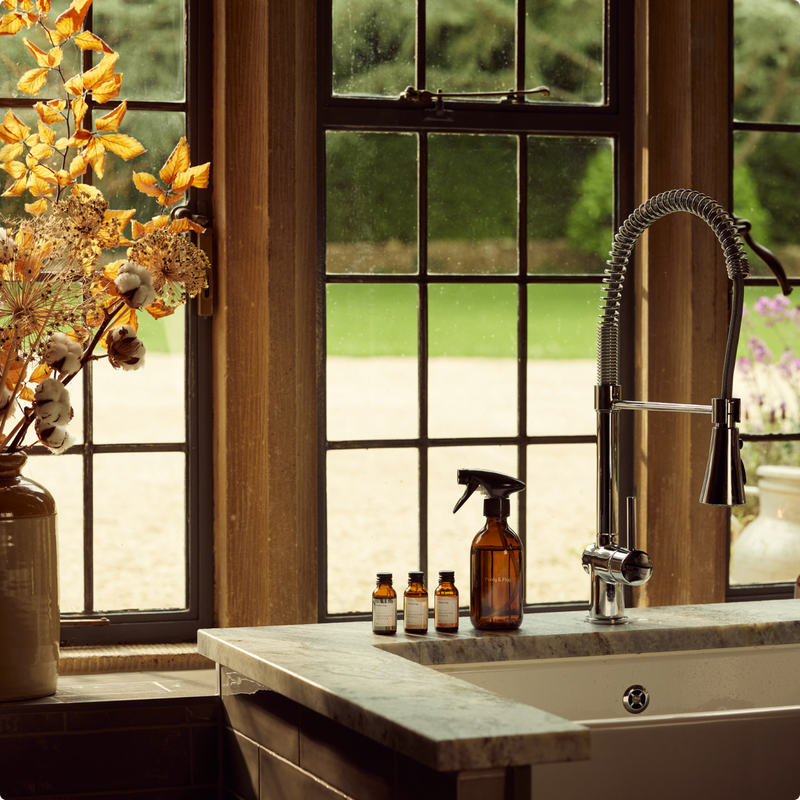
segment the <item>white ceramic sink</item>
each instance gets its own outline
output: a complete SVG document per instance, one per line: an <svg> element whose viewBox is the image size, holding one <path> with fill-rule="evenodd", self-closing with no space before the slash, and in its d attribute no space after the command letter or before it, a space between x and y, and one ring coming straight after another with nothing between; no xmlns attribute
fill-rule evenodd
<svg viewBox="0 0 800 800"><path fill-rule="evenodd" d="M800 706L800 644L688 651L496 662L437 666L433 668L516 701L542 709L573 721L581 722L791 706ZM623 695L631 686L643 686L649 696L649 703L643 711L633 715L623 704Z"/></svg>
<svg viewBox="0 0 800 800"><path fill-rule="evenodd" d="M538 765L531 768L531 800L543 798L562 800L619 800L623 797L640 797L649 800L717 800L800 800L800 644L740 648L533 660L437 666L433 669L590 727L591 733L591 761ZM623 696L631 685L646 688L650 703L637 715L624 709Z"/></svg>

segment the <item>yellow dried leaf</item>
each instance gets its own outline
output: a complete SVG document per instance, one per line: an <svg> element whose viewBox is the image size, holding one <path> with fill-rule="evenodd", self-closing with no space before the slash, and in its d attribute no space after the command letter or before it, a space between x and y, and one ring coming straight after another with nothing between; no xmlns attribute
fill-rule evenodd
<svg viewBox="0 0 800 800"><path fill-rule="evenodd" d="M178 202L182 199L182 194L160 194L157 200L158 203L163 206L169 206L173 205Z"/></svg>
<svg viewBox="0 0 800 800"><path fill-rule="evenodd" d="M0 36L7 35L14 35L19 32L23 25L23 20L17 13L13 12L3 16L0 20Z"/></svg>
<svg viewBox="0 0 800 800"><path fill-rule="evenodd" d="M57 185L58 181L53 170L46 166L41 164L36 164L31 168L31 172L37 177L46 182Z"/></svg>
<svg viewBox="0 0 800 800"><path fill-rule="evenodd" d="M135 187L141 192L150 196L157 196L161 193L161 189L156 185L157 181L153 175L143 172L138 173L134 172L132 178Z"/></svg>
<svg viewBox="0 0 800 800"><path fill-rule="evenodd" d="M149 225L151 225L153 229L165 228L169 227L171 221L169 215L158 215L160 216L153 217Z"/></svg>
<svg viewBox="0 0 800 800"><path fill-rule="evenodd" d="M48 205L46 200L43 198L33 203L24 205L25 211L35 216L40 216L43 212L47 210Z"/></svg>
<svg viewBox="0 0 800 800"><path fill-rule="evenodd" d="M189 148L185 136L181 138L159 173L162 181L168 185L172 183L178 174L185 171L189 168L190 164Z"/></svg>
<svg viewBox="0 0 800 800"><path fill-rule="evenodd" d="M33 55L37 63L41 67L47 67L52 66L47 53L39 48L24 36L23 38L24 44Z"/></svg>
<svg viewBox="0 0 800 800"><path fill-rule="evenodd" d="M52 147L45 143L39 143L30 149L30 155L38 161L48 158L52 155L53 151Z"/></svg>
<svg viewBox="0 0 800 800"><path fill-rule="evenodd" d="M91 132L84 129L76 131L72 137L64 142L63 146L78 147L84 147L91 138ZM56 145L58 149L63 149L63 147L59 147L60 142Z"/></svg>
<svg viewBox="0 0 800 800"><path fill-rule="evenodd" d="M91 32L83 31L75 36L73 40L78 47L83 50L90 50L108 53L114 52L103 40Z"/></svg>
<svg viewBox="0 0 800 800"><path fill-rule="evenodd" d="M18 82L18 89L23 92L30 95L36 95L46 82L49 71L47 68L36 68L25 72Z"/></svg>
<svg viewBox="0 0 800 800"><path fill-rule="evenodd" d="M140 239L148 233L146 226L139 222L135 220L131 224L132 231L132 235L134 239Z"/></svg>
<svg viewBox="0 0 800 800"><path fill-rule="evenodd" d="M22 123L20 119L9 109L5 114L2 125L0 123L0 140L9 143L21 142L29 135L30 129Z"/></svg>
<svg viewBox="0 0 800 800"><path fill-rule="evenodd" d="M17 179L25 175L26 171L26 166L20 162L16 161L10 161L0 165L0 169L4 170L14 178Z"/></svg>
<svg viewBox="0 0 800 800"><path fill-rule="evenodd" d="M41 121L48 125L53 125L64 121L63 115L49 104L38 102L34 107Z"/></svg>
<svg viewBox="0 0 800 800"><path fill-rule="evenodd" d="M67 170L61 169L63 170L59 170L55 173L57 180L59 187L65 187L70 186L73 182L73 178Z"/></svg>
<svg viewBox="0 0 800 800"><path fill-rule="evenodd" d="M0 161L7 162L17 158L22 153L23 147L23 143L19 142L17 143L7 144L0 148Z"/></svg>
<svg viewBox="0 0 800 800"><path fill-rule="evenodd" d="M73 179L85 173L89 164L86 159L82 154L78 154L70 163L69 168L69 174Z"/></svg>
<svg viewBox="0 0 800 800"><path fill-rule="evenodd" d="M104 214L104 221L117 220L119 223L119 230L122 231L132 219L136 212L133 208L128 210L107 210Z"/></svg>
<svg viewBox="0 0 800 800"><path fill-rule="evenodd" d="M96 103L104 103L119 96L122 79L122 74L113 74L110 79L96 86L91 92Z"/></svg>
<svg viewBox="0 0 800 800"><path fill-rule="evenodd" d="M190 167L186 172L192 176L192 185L197 188L207 188L210 176L210 162L205 162L207 163L194 167Z"/></svg>
<svg viewBox="0 0 800 800"><path fill-rule="evenodd" d="M118 131L120 125L127 111L127 104L124 100L118 107L102 117L98 118L95 122L95 128L99 131L114 132Z"/></svg>
<svg viewBox="0 0 800 800"><path fill-rule="evenodd" d="M55 143L55 132L39 119L37 124L40 140L51 146Z"/></svg>
<svg viewBox="0 0 800 800"><path fill-rule="evenodd" d="M56 21L56 30L62 37L67 38L80 32L85 16L91 4L92 0L73 0L69 9L59 16Z"/></svg>
<svg viewBox="0 0 800 800"><path fill-rule="evenodd" d="M89 184L76 184L73 188L73 194L76 196L83 194L96 198L97 197L102 197L101 191L94 186Z"/></svg>
<svg viewBox="0 0 800 800"><path fill-rule="evenodd" d="M145 307L145 310L155 319L160 319L175 313L176 307L171 307L166 305L163 300L159 299L157 301L149 306Z"/></svg>
<svg viewBox="0 0 800 800"><path fill-rule="evenodd" d="M28 387L24 387L20 392L18 396L20 400L27 402L31 402L35 399L35 395L33 390Z"/></svg>
<svg viewBox="0 0 800 800"><path fill-rule="evenodd" d="M34 197L38 197L50 195L54 191L54 187L48 182L31 170L28 174L27 183L27 189Z"/></svg>
<svg viewBox="0 0 800 800"><path fill-rule="evenodd" d="M25 143L29 148L31 148L37 145L39 141L39 137L38 133L34 133L26 138Z"/></svg>
<svg viewBox="0 0 800 800"><path fill-rule="evenodd" d="M29 379L29 383L40 383L44 380L51 374L52 368L46 364L43 363L38 365L33 371ZM38 203L46 203L46 201L42 200Z"/></svg>
<svg viewBox="0 0 800 800"><path fill-rule="evenodd" d="M80 96L84 93L83 76L79 74L77 74L63 85L66 91L75 96Z"/></svg>
<svg viewBox="0 0 800 800"><path fill-rule="evenodd" d="M17 4L17 0L3 0L0 4L10 10L16 9Z"/></svg>
<svg viewBox="0 0 800 800"><path fill-rule="evenodd" d="M188 170L177 175L171 186L171 191L174 193L178 193L183 194L189 187L193 185L193 177Z"/></svg>
<svg viewBox="0 0 800 800"><path fill-rule="evenodd" d="M134 138L124 134L116 133L111 133L98 138L107 149L126 160L139 155L145 152L143 146Z"/></svg>
<svg viewBox="0 0 800 800"><path fill-rule="evenodd" d="M177 233L182 233L190 231L201 234L206 230L204 227L186 218L173 220L169 227L169 231Z"/></svg>
<svg viewBox="0 0 800 800"><path fill-rule="evenodd" d="M19 196L26 190L26 178L25 175L16 180L7 190L3 192L2 196L12 196L14 197Z"/></svg>
<svg viewBox="0 0 800 800"><path fill-rule="evenodd" d="M106 150L97 138L91 138L86 147L85 156L97 176L103 178L106 156Z"/></svg>
<svg viewBox="0 0 800 800"><path fill-rule="evenodd" d="M88 105L82 96L72 100L71 104L71 108L73 115L75 127L78 129L88 110Z"/></svg>
<svg viewBox="0 0 800 800"><path fill-rule="evenodd" d="M83 73L83 84L85 88L91 91L96 87L110 80L113 73L114 67L119 57L118 53L112 52L104 55L99 64L93 68Z"/></svg>

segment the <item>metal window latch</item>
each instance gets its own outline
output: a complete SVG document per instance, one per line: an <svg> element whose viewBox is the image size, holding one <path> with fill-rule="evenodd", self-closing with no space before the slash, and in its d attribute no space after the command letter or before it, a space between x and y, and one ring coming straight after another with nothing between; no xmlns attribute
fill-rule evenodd
<svg viewBox="0 0 800 800"><path fill-rule="evenodd" d="M533 89L484 92L450 93L445 93L440 89L435 93L409 86L399 95L399 99L409 101L419 105L427 106L431 104L435 105L435 113L439 114L444 112L443 103L444 98L464 98L495 97L500 98L499 103L522 103L524 95L537 94L550 95L550 89L545 86L540 86Z"/></svg>

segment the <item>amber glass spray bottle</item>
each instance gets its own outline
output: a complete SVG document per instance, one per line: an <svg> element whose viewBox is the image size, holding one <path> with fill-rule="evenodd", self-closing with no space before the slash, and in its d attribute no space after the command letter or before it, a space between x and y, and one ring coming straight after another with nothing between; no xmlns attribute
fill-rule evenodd
<svg viewBox="0 0 800 800"><path fill-rule="evenodd" d="M507 521L510 511L509 495L525 488L525 484L510 476L486 470L458 469L457 482L468 487L454 508L455 514L477 488L485 496L484 505L485 525L473 539L470 557L470 618L474 627L481 630L515 629L520 626L523 616L524 558L523 547L518 535L509 527Z"/></svg>

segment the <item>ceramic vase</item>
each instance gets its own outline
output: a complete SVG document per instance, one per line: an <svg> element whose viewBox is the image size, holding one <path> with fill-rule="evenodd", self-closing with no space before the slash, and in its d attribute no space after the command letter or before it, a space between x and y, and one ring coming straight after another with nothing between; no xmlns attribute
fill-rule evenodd
<svg viewBox="0 0 800 800"><path fill-rule="evenodd" d="M0 702L37 698L56 692L60 629L57 569L56 510L53 498L45 487L20 475L28 456L18 453L0 455Z"/></svg>
<svg viewBox="0 0 800 800"><path fill-rule="evenodd" d="M745 527L732 548L730 578L732 584L758 584L782 582L795 582L800 574L800 468L789 466L760 466L756 471L759 490L760 508L758 517Z"/></svg>

